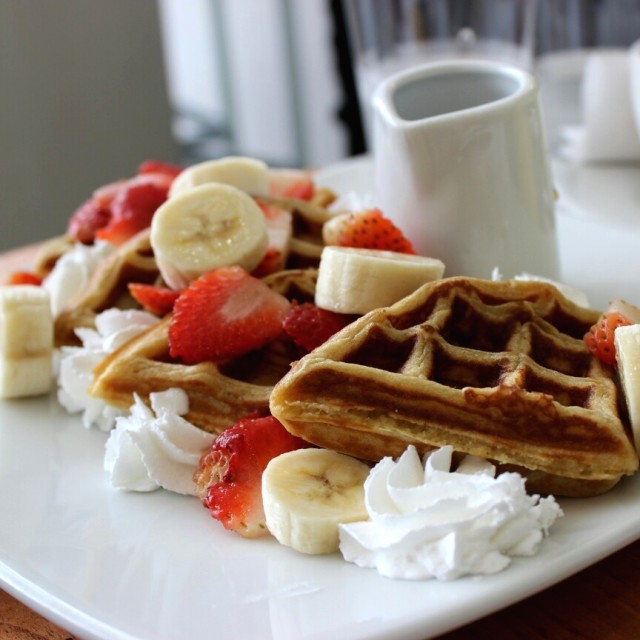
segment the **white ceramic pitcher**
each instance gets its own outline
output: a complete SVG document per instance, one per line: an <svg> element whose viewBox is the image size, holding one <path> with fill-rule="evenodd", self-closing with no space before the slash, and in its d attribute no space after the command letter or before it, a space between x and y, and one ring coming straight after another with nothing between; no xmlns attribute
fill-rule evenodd
<svg viewBox="0 0 640 640"><path fill-rule="evenodd" d="M518 68L497 63L476 61L450 61L419 66L392 76L378 87L373 97L376 200L384 212L398 223L412 241L419 253L441 259L446 264L446 275L466 275L488 278L496 266L506 278L525 272L554 279L559 277L559 261L555 223L553 190L540 112L537 81L531 74Z"/></svg>

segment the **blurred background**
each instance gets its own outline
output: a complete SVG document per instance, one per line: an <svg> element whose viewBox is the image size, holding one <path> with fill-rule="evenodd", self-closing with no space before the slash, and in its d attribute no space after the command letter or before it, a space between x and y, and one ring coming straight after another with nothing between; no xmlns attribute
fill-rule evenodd
<svg viewBox="0 0 640 640"><path fill-rule="evenodd" d="M357 93L366 54L380 60L423 35L427 24L454 24L472 14L474 6L490 0L107 0L0 0L0 251L63 233L69 215L98 186L131 175L145 158L185 164L230 154L257 156L273 166L320 167L368 150L365 117ZM510 34L532 54L519 62L526 67L535 55L586 45L628 44L640 35L640 0L493 0L483 14L491 27L503 23L510 29L536 6L550 28L534 33L522 27ZM567 78L563 75L557 86L567 88ZM627 32L619 34L621 23Z"/></svg>

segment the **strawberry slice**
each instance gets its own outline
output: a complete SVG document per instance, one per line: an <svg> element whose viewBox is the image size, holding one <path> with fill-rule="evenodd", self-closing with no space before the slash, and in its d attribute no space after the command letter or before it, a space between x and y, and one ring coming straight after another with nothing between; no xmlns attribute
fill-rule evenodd
<svg viewBox="0 0 640 640"><path fill-rule="evenodd" d="M378 209L369 209L357 212L342 214L334 217L324 225L323 236L326 244L350 247L392 251L410 254L416 254L413 246L400 229Z"/></svg>
<svg viewBox="0 0 640 640"><path fill-rule="evenodd" d="M128 283L128 289L132 296L143 308L151 313L162 317L171 312L176 301L180 293L170 288L153 285L140 283Z"/></svg>
<svg viewBox="0 0 640 640"><path fill-rule="evenodd" d="M153 215L158 207L165 202L171 182L170 178L164 175L155 173L137 177L130 180L121 188L111 203L111 219L106 226L96 231L96 236L115 245L119 245L150 225Z"/></svg>
<svg viewBox="0 0 640 640"><path fill-rule="evenodd" d="M170 357L182 359L187 365L205 361L222 362L261 347L282 333L282 322L291 304L286 298L268 287L265 283L249 274L238 266L218 268L198 278L182 291L174 306L173 316L169 329Z"/></svg>
<svg viewBox="0 0 640 640"><path fill-rule="evenodd" d="M355 316L335 313L328 310L322 309L311 303L297 304L293 303L283 322L283 329L293 340L297 345L311 351L324 342L355 319Z"/></svg>
<svg viewBox="0 0 640 640"><path fill-rule="evenodd" d="M38 286L42 284L42 278L31 272L27 271L18 271L11 273L7 281L7 285L31 285Z"/></svg>
<svg viewBox="0 0 640 640"><path fill-rule="evenodd" d="M263 536L268 534L262 502L261 480L263 471L271 459L283 453L308 446L306 442L290 434L276 418L269 416L244 418L218 436L209 450L203 454L194 476L194 481L204 506L209 509L212 517L220 521L224 527L248 538Z"/></svg>
<svg viewBox="0 0 640 640"><path fill-rule="evenodd" d="M94 242L97 231L107 226L111 219L111 211L109 206L102 203L99 199L92 197L79 206L72 215L68 223L67 230L68 235L75 241L89 245Z"/></svg>
<svg viewBox="0 0 640 640"><path fill-rule="evenodd" d="M284 188L282 192L282 197L303 200L307 201L312 199L315 193L315 189L314 184L310 177L304 177L292 183Z"/></svg>

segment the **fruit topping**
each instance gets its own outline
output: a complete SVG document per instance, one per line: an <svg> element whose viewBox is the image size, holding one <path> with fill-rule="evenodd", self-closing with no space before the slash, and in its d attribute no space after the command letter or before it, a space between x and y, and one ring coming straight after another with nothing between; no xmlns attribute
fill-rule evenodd
<svg viewBox="0 0 640 640"><path fill-rule="evenodd" d="M609 365L616 366L616 350L614 338L615 330L619 327L640 323L640 309L622 300L616 300L611 302L608 308L584 336L585 343L594 356Z"/></svg>
<svg viewBox="0 0 640 640"><path fill-rule="evenodd" d="M323 228L323 236L325 244L359 248L383 250L412 254L416 253L411 243L400 229L378 209L374 208L357 212L347 213L337 215L326 223Z"/></svg>
<svg viewBox="0 0 640 640"><path fill-rule="evenodd" d="M92 244L97 237L117 245L121 244L150 224L151 218L158 206L166 200L169 189L175 177L181 172L181 167L153 160L142 163L138 170L138 174L132 178L107 184L95 190L91 197L78 207L69 220L67 232L73 240L86 244Z"/></svg>
<svg viewBox="0 0 640 640"><path fill-rule="evenodd" d="M212 160L208 160L191 166L185 169L173 183L170 192L171 198L187 192L194 188L206 184L222 184L235 187L244 192L253 196L266 196L268 192L268 166L262 161L252 158L240 156L231 156Z"/></svg>
<svg viewBox="0 0 640 640"><path fill-rule="evenodd" d="M11 273L8 279L7 284L12 285L31 285L38 286L42 284L42 278L35 274L31 272L27 271L18 271Z"/></svg>
<svg viewBox="0 0 640 640"><path fill-rule="evenodd" d="M156 160L146 160L138 167L138 175L153 174L164 174L171 178L172 180L180 174L184 170L180 166L165 162Z"/></svg>
<svg viewBox="0 0 640 640"><path fill-rule="evenodd" d="M174 306L173 316L169 329L170 355L190 364L206 361L220 362L236 357L263 346L282 333L282 323L290 307L289 301L283 296L269 288L264 282L252 276L240 267L233 266L220 268L204 275L191 283L179 296Z"/></svg>
<svg viewBox="0 0 640 640"><path fill-rule="evenodd" d="M305 177L299 179L283 188L281 195L282 197L303 200L310 200L314 197L315 190L313 182L310 177Z"/></svg>
<svg viewBox="0 0 640 640"><path fill-rule="evenodd" d="M128 288L133 298L146 310L161 317L171 312L180 292L164 287L154 285L139 283L129 283Z"/></svg>
<svg viewBox="0 0 640 640"><path fill-rule="evenodd" d="M68 224L67 233L76 241L85 244L92 244L95 239L96 232L106 226L109 222L111 218L111 211L108 205L101 203L99 199L93 197L79 206L71 217Z"/></svg>
<svg viewBox="0 0 640 640"><path fill-rule="evenodd" d="M335 313L318 307L312 303L294 304L290 308L283 322L284 331L290 336L297 345L311 351L324 342L355 319L355 316Z"/></svg>
<svg viewBox="0 0 640 640"><path fill-rule="evenodd" d="M172 289L183 289L191 282L205 273L218 268L237 265L249 272L253 271L263 259L269 242L265 217L253 198L237 187L219 183L211 183L193 187L177 195L172 195L158 210L153 219L150 238L156 262L165 281Z"/></svg>
<svg viewBox="0 0 640 640"><path fill-rule="evenodd" d="M267 535L261 490L262 474L270 460L283 453L309 446L302 440L290 434L276 418L269 417L249 417L241 420L218 436L211 447L202 457L194 476L198 494L213 517L221 522L224 527L248 538Z"/></svg>
<svg viewBox="0 0 640 640"><path fill-rule="evenodd" d="M111 216L108 224L96 231L96 237L107 241L115 245L119 245L150 225L153 216L158 207L165 202L171 181L167 178L163 179L158 179L159 174L148 174L131 180L119 191L110 206Z"/></svg>
<svg viewBox="0 0 640 640"><path fill-rule="evenodd" d="M368 519L364 495L364 484L370 470L367 464L349 456L327 449L309 448L283 453L268 463L262 477L262 497L267 526L274 537L282 544L304 553L313 554L325 554L337 551L339 547L339 525Z"/></svg>

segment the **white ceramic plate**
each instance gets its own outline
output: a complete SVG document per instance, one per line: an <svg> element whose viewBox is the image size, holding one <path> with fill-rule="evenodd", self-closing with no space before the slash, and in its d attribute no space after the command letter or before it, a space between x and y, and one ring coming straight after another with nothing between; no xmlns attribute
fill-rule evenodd
<svg viewBox="0 0 640 640"><path fill-rule="evenodd" d="M640 476L625 480L605 496L587 500L562 500L565 516L557 522L537 557L516 560L500 575L447 582L396 582L342 561L341 557L306 557L278 545L273 539L243 540L224 530L196 500L160 491L150 494L123 493L109 488L101 465L106 434L83 429L77 417L67 415L52 398L0 402L0 585L60 625L88 640L201 639L215 637L269 640L348 639L426 639L472 621L530 595L578 571L640 537ZM344 172L367 169L362 163L325 171L320 178L340 188Z"/></svg>

